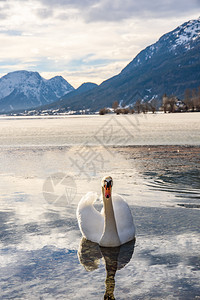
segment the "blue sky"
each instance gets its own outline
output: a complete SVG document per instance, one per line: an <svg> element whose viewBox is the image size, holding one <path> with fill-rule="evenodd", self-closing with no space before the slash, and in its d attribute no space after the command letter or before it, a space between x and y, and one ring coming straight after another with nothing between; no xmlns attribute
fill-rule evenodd
<svg viewBox="0 0 200 300"><path fill-rule="evenodd" d="M83 0L0 0L0 76L16 70L28 70L37 71L45 78L50 78L56 75L62 75L73 87L78 87L81 83L90 81L99 84L103 81L117 74L145 47L157 41L160 36L188 20L198 18L200 14L200 0L168 0L164 1L154 0Z"/></svg>

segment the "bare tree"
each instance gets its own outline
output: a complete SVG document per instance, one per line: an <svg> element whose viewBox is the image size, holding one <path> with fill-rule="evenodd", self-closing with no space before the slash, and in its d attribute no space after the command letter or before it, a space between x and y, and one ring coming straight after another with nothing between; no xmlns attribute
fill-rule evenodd
<svg viewBox="0 0 200 300"><path fill-rule="evenodd" d="M197 111L200 111L200 87L199 85L197 96Z"/></svg>
<svg viewBox="0 0 200 300"><path fill-rule="evenodd" d="M163 95L162 102L163 100L163 106L162 104L163 108L165 114L167 111L168 101L168 97L166 93Z"/></svg>
<svg viewBox="0 0 200 300"><path fill-rule="evenodd" d="M118 101L114 101L112 105L112 107L114 110L118 108L119 104Z"/></svg>
<svg viewBox="0 0 200 300"><path fill-rule="evenodd" d="M190 89L187 89L185 90L184 101L186 105L186 110L190 109L191 107L191 93Z"/></svg>
<svg viewBox="0 0 200 300"><path fill-rule="evenodd" d="M155 113L156 110L158 105L157 100L158 99L152 99L150 103L149 102L149 107L153 114L154 113Z"/></svg>
<svg viewBox="0 0 200 300"><path fill-rule="evenodd" d="M123 108L123 114L128 114L130 112L129 108Z"/></svg>
<svg viewBox="0 0 200 300"><path fill-rule="evenodd" d="M141 109L141 99L139 99L135 102L135 107L134 105L136 112L137 110L138 115L140 113Z"/></svg>
<svg viewBox="0 0 200 300"><path fill-rule="evenodd" d="M175 110L176 97L173 96L169 98L169 112L174 112Z"/></svg>
<svg viewBox="0 0 200 300"><path fill-rule="evenodd" d="M122 113L123 113L121 108L117 108L116 110L115 108L115 113L118 115Z"/></svg>
<svg viewBox="0 0 200 300"><path fill-rule="evenodd" d="M168 110L170 112L174 112L175 110L175 104L177 100L178 99L174 96L170 96L170 97L165 94L163 96L163 107L165 114Z"/></svg>
<svg viewBox="0 0 200 300"><path fill-rule="evenodd" d="M148 112L149 109L148 104L149 103L141 103L141 109L144 114Z"/></svg>
<svg viewBox="0 0 200 300"><path fill-rule="evenodd" d="M106 114L110 111L106 108L103 108L99 110L99 114L102 115Z"/></svg>

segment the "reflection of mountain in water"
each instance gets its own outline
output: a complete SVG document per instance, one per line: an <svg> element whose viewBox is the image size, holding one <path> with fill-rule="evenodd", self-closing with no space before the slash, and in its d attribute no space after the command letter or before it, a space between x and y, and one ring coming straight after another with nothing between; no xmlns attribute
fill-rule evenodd
<svg viewBox="0 0 200 300"><path fill-rule="evenodd" d="M82 239L79 248L78 253L79 261L84 267L87 271L93 271L99 267L100 259L103 258L105 262L106 270L106 279L105 283L106 287L106 291L103 299L115 299L114 297L115 277L116 271L122 269L130 260L133 254L134 248L135 240L127 243L119 247L115 247L111 248L101 247L97 244L83 238Z"/></svg>

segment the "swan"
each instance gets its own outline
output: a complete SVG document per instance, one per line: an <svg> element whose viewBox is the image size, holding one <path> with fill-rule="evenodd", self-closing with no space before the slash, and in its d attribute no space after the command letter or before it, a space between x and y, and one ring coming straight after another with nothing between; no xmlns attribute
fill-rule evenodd
<svg viewBox="0 0 200 300"><path fill-rule="evenodd" d="M103 247L117 247L130 241L135 238L135 228L132 215L129 207L126 201L119 195L114 195L112 198L112 191L113 181L111 176L107 176L102 179L101 185L102 189L103 207L101 211L102 212L98 212L93 205L98 197L97 193L89 192L81 198L77 208L76 214L80 230L83 236L87 239L98 244Z"/></svg>

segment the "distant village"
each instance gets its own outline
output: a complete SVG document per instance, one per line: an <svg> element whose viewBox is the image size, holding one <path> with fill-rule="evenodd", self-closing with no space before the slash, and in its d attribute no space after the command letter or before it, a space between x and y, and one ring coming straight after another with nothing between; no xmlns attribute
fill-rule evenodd
<svg viewBox="0 0 200 300"><path fill-rule="evenodd" d="M99 114L102 115L113 111L117 114L142 113L146 113L150 112L154 113L157 111L162 111L165 113L191 112L200 112L200 86L198 89L194 89L192 90L188 89L185 91L184 100L182 100L173 95L169 96L165 93L162 98L162 103L160 107L159 102L156 98L151 100L148 102L143 102L145 101L138 99L132 107L120 106L119 105L117 101L113 102L112 109L106 108L104 108L100 109Z"/></svg>
<svg viewBox="0 0 200 300"><path fill-rule="evenodd" d="M114 101L111 108L103 108L99 110L96 114L104 115L109 113L122 114L147 113L151 112L154 113L159 111L166 113L193 112L200 112L200 87L197 89L187 89L185 92L184 99L182 100L173 95L170 96L166 94L164 94L161 101L155 98L147 102L143 101L142 99L138 99L133 105L124 105L122 101L119 105L118 101ZM90 109L86 109L75 111L68 111L64 108L40 110L35 109L22 112L18 113L10 113L10 115L19 116L46 116L57 115L90 114L94 114L94 112L91 112Z"/></svg>

